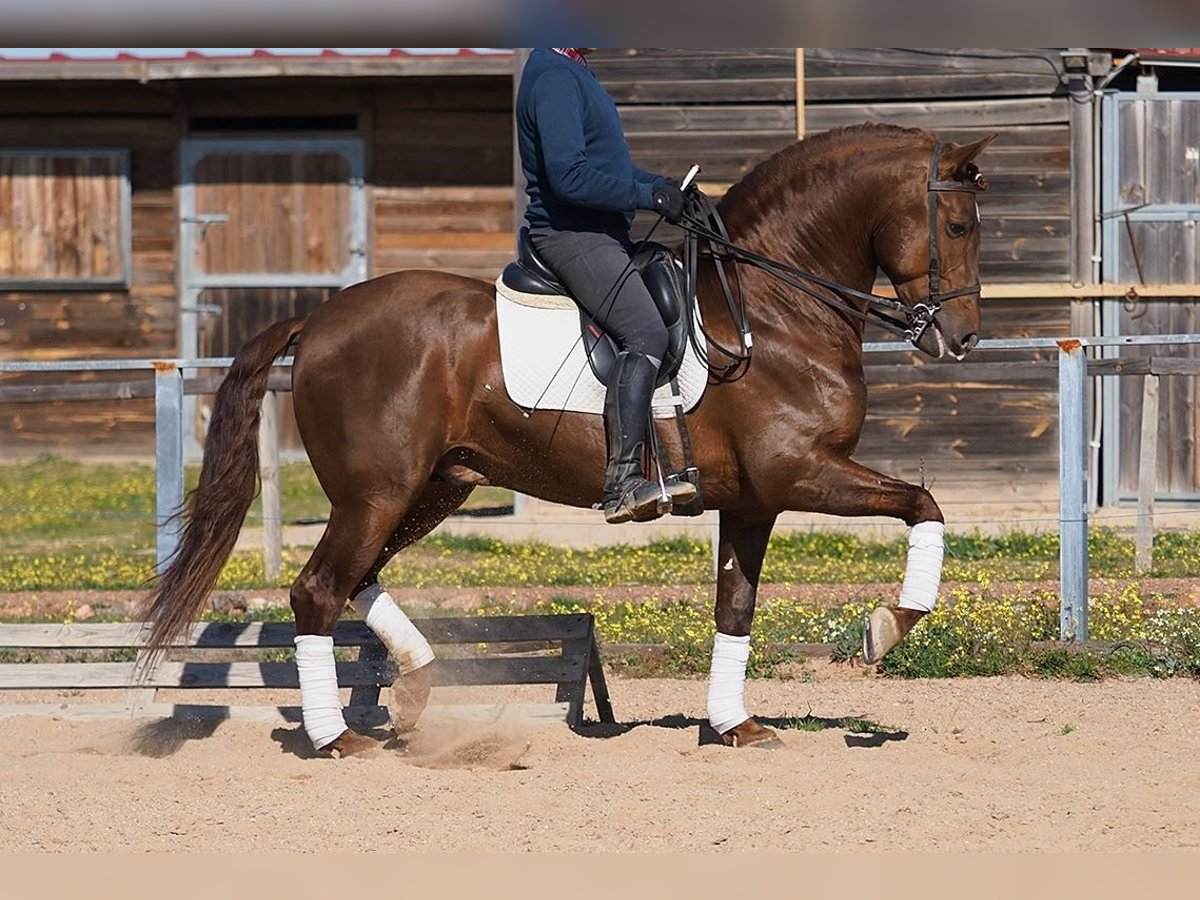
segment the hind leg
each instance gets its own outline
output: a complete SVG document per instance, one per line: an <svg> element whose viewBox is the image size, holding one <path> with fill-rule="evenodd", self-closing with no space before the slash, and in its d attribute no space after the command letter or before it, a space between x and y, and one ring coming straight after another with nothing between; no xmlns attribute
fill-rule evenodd
<svg viewBox="0 0 1200 900"><path fill-rule="evenodd" d="M414 729L427 704L435 671L433 650L378 581L379 574L396 553L425 536L466 500L472 489L471 485L430 482L385 545L369 571L354 590L352 603L385 645L396 662L400 675L393 684L391 710L393 723L397 731L402 733Z"/></svg>
<svg viewBox="0 0 1200 900"><path fill-rule="evenodd" d="M384 506L333 507L325 533L291 589L291 602L296 624L296 656L305 728L315 748L340 755L351 755L377 746L375 742L346 728L339 697L332 634L350 592L369 570L404 514L404 507L396 504Z"/></svg>

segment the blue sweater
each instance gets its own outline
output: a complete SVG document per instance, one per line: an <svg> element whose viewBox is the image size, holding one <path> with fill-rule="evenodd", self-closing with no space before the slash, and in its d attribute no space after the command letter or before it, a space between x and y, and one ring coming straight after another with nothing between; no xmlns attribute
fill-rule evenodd
<svg viewBox="0 0 1200 900"><path fill-rule="evenodd" d="M516 103L517 140L529 201L525 216L531 228L550 227L559 230L592 231L627 237L636 209L652 209L652 189L663 177L637 168L632 162L616 106L590 69L545 47L533 50L523 71Z"/></svg>

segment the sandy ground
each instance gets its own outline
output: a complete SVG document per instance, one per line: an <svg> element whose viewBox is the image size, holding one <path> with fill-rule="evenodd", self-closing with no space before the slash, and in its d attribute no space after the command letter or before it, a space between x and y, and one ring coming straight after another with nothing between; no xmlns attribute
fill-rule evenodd
<svg viewBox="0 0 1200 900"><path fill-rule="evenodd" d="M391 850L580 851L835 850L1195 850L1200 844L1200 738L1195 729L1200 683L1187 680L1116 680L1087 684L1003 678L954 681L894 681L818 663L800 680L750 682L747 705L762 717L864 717L902 731L884 740L850 734L836 721L820 732L786 730L779 751L737 750L698 743L705 682L609 678L619 729L594 727L576 735L562 725L488 727L426 724L405 747L394 743L371 758L339 760L314 757L300 728L225 722L218 725L117 721L83 723L28 716L0 721L0 850L130 851ZM549 700L545 688L441 689L435 702ZM296 703L285 691L271 702Z"/></svg>

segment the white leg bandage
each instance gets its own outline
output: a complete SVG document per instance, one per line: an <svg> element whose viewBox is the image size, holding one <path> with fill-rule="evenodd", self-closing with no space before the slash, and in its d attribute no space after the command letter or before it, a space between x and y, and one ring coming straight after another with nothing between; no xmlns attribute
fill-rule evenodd
<svg viewBox="0 0 1200 900"><path fill-rule="evenodd" d="M319 750L332 742L346 730L338 689L332 637L317 635L297 635L295 639L296 651L296 663L299 677L303 718L305 729L315 748Z"/></svg>
<svg viewBox="0 0 1200 900"><path fill-rule="evenodd" d="M710 723L717 732L723 734L749 718L744 706L744 691L745 675L749 656L750 636L738 637L717 633L714 641L707 701L707 710Z"/></svg>
<svg viewBox="0 0 1200 900"><path fill-rule="evenodd" d="M909 535L909 549L905 575L898 604L900 608L931 612L936 605L943 563L945 526L943 522L927 521L914 525Z"/></svg>
<svg viewBox="0 0 1200 900"><path fill-rule="evenodd" d="M373 584L361 591L353 600L353 605L369 626L391 653L401 674L406 674L422 667L434 659L434 653L430 645L386 591L378 584Z"/></svg>

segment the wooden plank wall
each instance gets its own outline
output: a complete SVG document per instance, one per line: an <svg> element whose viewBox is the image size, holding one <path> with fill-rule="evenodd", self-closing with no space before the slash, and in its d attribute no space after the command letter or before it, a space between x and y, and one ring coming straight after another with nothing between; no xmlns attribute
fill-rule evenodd
<svg viewBox="0 0 1200 900"><path fill-rule="evenodd" d="M1053 50L931 50L807 49L805 60L807 126L810 132L866 120L926 128L945 140L968 143L995 132L1000 136L980 160L991 186L979 199L982 217L981 276L985 283L1067 281L1070 273L1070 208L1069 101L1061 91ZM1019 502L1050 501L1057 497L1057 379L1052 369L1032 378L973 379L970 367L1008 360L1054 359L1053 353L979 353L961 364L933 362L912 352L870 356L870 404L859 459L905 480L930 482L942 501ZM984 337L995 338L1064 336L1070 332L1069 305L1063 300L1022 299L984 302ZM910 381L911 372L889 373L884 364L942 368L935 377ZM884 333L868 331L867 339L886 340Z"/></svg>
<svg viewBox="0 0 1200 900"><path fill-rule="evenodd" d="M373 130L371 140L374 239L373 276L410 268L442 269L492 280L513 255L512 122L512 87L510 78L449 77L402 80L375 90L372 97Z"/></svg>
<svg viewBox="0 0 1200 900"><path fill-rule="evenodd" d="M980 201L983 218L982 277L989 282L1065 281L1069 275L1070 203L1068 100L1061 94L1053 51L808 49L804 53L806 133L869 121L927 128L946 140L968 142L998 131L1001 137L981 160L992 186ZM1034 379L1001 383L972 380L971 364L1030 358L1029 354L982 354L924 381L911 375L913 365L943 366L909 353L868 356L871 403L858 459L905 479L934 481L940 492L991 500L1053 498L1057 491L1056 379L1051 371ZM758 161L796 140L796 56L792 47L733 50L624 50L595 53L591 64L619 105L635 161L646 168L677 174L696 161L703 166L702 182L736 181ZM1064 335L1069 331L1069 310L1064 300L987 301L984 308L986 338ZM869 331L869 341L887 336Z"/></svg>
<svg viewBox="0 0 1200 900"><path fill-rule="evenodd" d="M114 83L0 84L0 147L122 147L131 150L132 224L132 277L129 291L0 291L0 358L45 359L168 356L176 354L177 149L190 117L350 117L367 146L371 275L412 267L437 267L491 279L512 255L512 201L511 78L458 76L362 80L228 80L145 86ZM153 404L143 400L113 402L0 405L0 454L56 451L144 452L153 445ZM63 380L57 376L22 379L22 384ZM238 343L237 335L224 335L222 344ZM280 136L305 136L301 130Z"/></svg>
<svg viewBox="0 0 1200 900"><path fill-rule="evenodd" d="M276 115L358 115L358 132L367 140L372 240L372 274L425 265L491 278L511 256L512 202L511 82L504 76L324 82L185 84L186 115L245 115L259 108ZM1009 54L815 49L805 55L807 131L870 120L929 127L947 139L970 140L996 129L1002 136L983 161L994 188L984 197L984 278L993 281L1066 280L1069 233L1068 107L1044 51ZM39 85L35 111L26 85L0 86L0 145L128 146L133 158L133 286L129 292L0 292L0 353L8 357L147 356L174 352L175 173L180 111L175 93L159 85ZM795 53L791 48L724 51L607 50L593 56L594 68L618 102L636 161L649 168L681 173L693 160L703 163L707 181L733 181L761 159L795 139ZM860 457L903 477L914 477L924 456L927 478L998 497L1054 493L1056 446L1054 380L1002 387L972 382L967 362L957 383L916 386L882 370L872 373L873 403ZM136 425L148 437L152 407L134 402L31 408L0 407L0 446L52 444L85 432L94 447ZM989 302L984 309L986 337L1067 333L1068 314L1063 300ZM910 367L907 354L893 361Z"/></svg>
<svg viewBox="0 0 1200 900"><path fill-rule="evenodd" d="M175 338L175 132L172 100L165 91L133 85L44 85L0 84L0 147L126 147L131 151L132 223L132 271L129 291L50 290L46 291L0 291L0 357L14 359L110 358L171 355ZM84 435L89 448L123 450L152 446L153 404L148 400L84 403L0 404L0 454L25 447L76 452Z"/></svg>
<svg viewBox="0 0 1200 900"><path fill-rule="evenodd" d="M1196 207L1200 200L1200 176L1195 160L1187 158L1200 144L1200 99L1145 95L1121 104L1117 126L1119 146L1118 209L1145 204L1164 205L1178 210ZM1194 218L1164 214L1160 220L1132 221L1119 231L1118 245L1111 256L1115 280L1136 283L1194 283L1200 280L1200 231ZM1160 380L1159 410L1161 423L1157 451L1158 490L1163 493L1193 496L1200 492L1200 418L1195 377L1169 377ZM1117 316L1120 333L1132 335L1195 333L1200 325L1200 297L1120 302ZM1135 378L1119 379L1119 442L1118 491L1131 495L1138 490L1141 432L1142 379ZM1144 357L1163 354L1162 347L1124 348L1122 355ZM1200 347L1174 348L1172 355L1199 356Z"/></svg>

